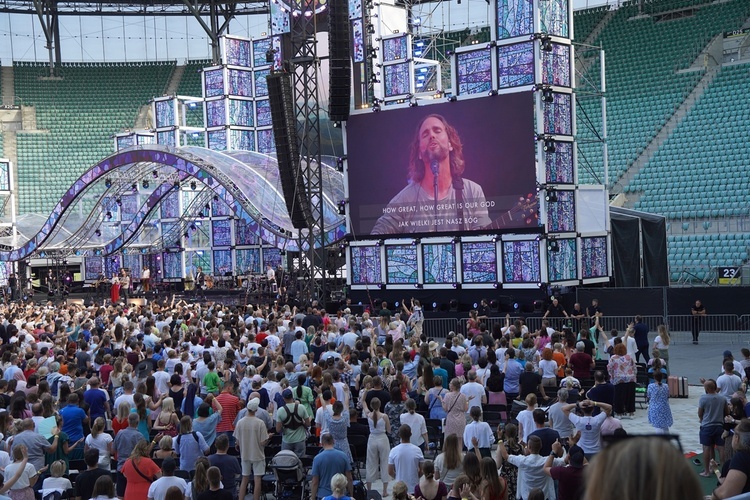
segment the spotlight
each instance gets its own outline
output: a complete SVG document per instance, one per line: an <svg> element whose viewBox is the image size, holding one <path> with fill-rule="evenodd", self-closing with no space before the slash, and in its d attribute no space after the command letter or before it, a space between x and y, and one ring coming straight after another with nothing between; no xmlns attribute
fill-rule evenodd
<svg viewBox="0 0 750 500"><path fill-rule="evenodd" d="M414 288L419 289L423 289L423 284L419 283L415 283L414 286Z"/></svg>
<svg viewBox="0 0 750 500"><path fill-rule="evenodd" d="M381 109L379 104L374 104L372 108L373 112L380 112Z"/></svg>
<svg viewBox="0 0 750 500"><path fill-rule="evenodd" d="M187 240L189 237L189 233L187 230L184 234L184 236Z"/></svg>
<svg viewBox="0 0 750 500"><path fill-rule="evenodd" d="M158 178L158 172L155 170L153 170L152 173L152 175L154 179Z"/></svg>
<svg viewBox="0 0 750 500"><path fill-rule="evenodd" d="M219 200L219 199L218 195L214 195L213 197L213 201L216 202L220 201Z"/></svg>
<svg viewBox="0 0 750 500"><path fill-rule="evenodd" d="M147 179L143 179L142 184L143 189L148 189L150 185L149 181Z"/></svg>
<svg viewBox="0 0 750 500"><path fill-rule="evenodd" d="M412 242L411 244L414 246L418 245L421 241L421 239L419 238L415 238Z"/></svg>
<svg viewBox="0 0 750 500"><path fill-rule="evenodd" d="M554 102L554 94L551 88L544 88L542 91L542 100L543 102L550 103Z"/></svg>
<svg viewBox="0 0 750 500"><path fill-rule="evenodd" d="M191 181L190 183L190 187L192 190L196 190L197 187L197 183L195 181Z"/></svg>
<svg viewBox="0 0 750 500"><path fill-rule="evenodd" d="M190 229L190 230L194 232L197 231L197 226L195 224L191 224Z"/></svg>
<svg viewBox="0 0 750 500"><path fill-rule="evenodd" d="M211 210L209 209L211 208L209 203L207 203L204 205L204 209L207 211Z"/></svg>
<svg viewBox="0 0 750 500"><path fill-rule="evenodd" d="M457 96L453 95L447 98L448 103L449 102L457 102Z"/></svg>
<svg viewBox="0 0 750 500"><path fill-rule="evenodd" d="M105 216L107 219L111 219L112 217L112 213L109 211L107 211L105 215Z"/></svg>
<svg viewBox="0 0 750 500"><path fill-rule="evenodd" d="M457 244L461 242L461 238L458 236L457 236L452 239L452 244Z"/></svg>
<svg viewBox="0 0 750 500"><path fill-rule="evenodd" d="M542 35L540 39L541 41L541 50L549 52L553 50L553 48L551 38L549 35Z"/></svg>
<svg viewBox="0 0 750 500"><path fill-rule="evenodd" d="M121 198L117 198L116 200L116 204L119 206L123 205L122 204L122 202Z"/></svg>
<svg viewBox="0 0 750 500"><path fill-rule="evenodd" d="M367 34L375 34L375 28L373 24L369 24L366 26L366 30Z"/></svg>
<svg viewBox="0 0 750 500"><path fill-rule="evenodd" d="M368 52L369 57L373 59L376 58L377 58L377 53L379 49L378 47L371 47Z"/></svg>
<svg viewBox="0 0 750 500"><path fill-rule="evenodd" d="M557 192L553 189L549 188L546 191L545 201L550 202L557 202L558 200Z"/></svg>
<svg viewBox="0 0 750 500"><path fill-rule="evenodd" d="M132 183L131 186L132 191L137 191L137 183Z"/></svg>
<svg viewBox="0 0 750 500"><path fill-rule="evenodd" d="M417 100L416 99L414 100L409 102L409 107L418 107L419 105Z"/></svg>
<svg viewBox="0 0 750 500"><path fill-rule="evenodd" d="M338 157L336 163L337 169L339 172L343 172L344 170L344 163L346 159L345 155L344 157Z"/></svg>
<svg viewBox="0 0 750 500"><path fill-rule="evenodd" d="M552 153L556 152L555 140L551 139L545 139L544 142L543 150L548 153Z"/></svg>
<svg viewBox="0 0 750 500"><path fill-rule="evenodd" d="M559 252L559 243L555 240L550 240L548 243L547 248L549 252Z"/></svg>
<svg viewBox="0 0 750 500"><path fill-rule="evenodd" d="M346 208L347 200L341 200L338 204L338 214L341 215L345 215L346 213Z"/></svg>
<svg viewBox="0 0 750 500"><path fill-rule="evenodd" d="M100 237L102 233L101 234L101 230L97 229L95 231L95 235L98 237Z"/></svg>
<svg viewBox="0 0 750 500"><path fill-rule="evenodd" d="M180 187L179 181L174 181L173 186L174 189L179 189Z"/></svg>
<svg viewBox="0 0 750 500"><path fill-rule="evenodd" d="M376 246L382 246L384 244L384 240L379 240L376 242Z"/></svg>
<svg viewBox="0 0 750 500"><path fill-rule="evenodd" d="M105 178L105 186L106 188L110 188L112 184L112 183L111 179L107 178L106 180Z"/></svg>
<svg viewBox="0 0 750 500"><path fill-rule="evenodd" d="M488 96L496 96L498 94L497 90L493 90L495 89L488 91Z"/></svg>

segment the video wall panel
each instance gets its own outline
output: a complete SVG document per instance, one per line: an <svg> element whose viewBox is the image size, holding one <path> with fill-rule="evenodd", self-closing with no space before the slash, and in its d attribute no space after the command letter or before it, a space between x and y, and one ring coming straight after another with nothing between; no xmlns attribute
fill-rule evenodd
<svg viewBox="0 0 750 500"><path fill-rule="evenodd" d="M503 282L507 283L526 284L526 283L535 284L542 281L539 245L539 241L535 240L527 240L525 241L505 241L502 243L503 265Z"/></svg>
<svg viewBox="0 0 750 500"><path fill-rule="evenodd" d="M608 276L609 272L607 243L607 239L605 236L597 237L581 238L581 255L582 279L595 278Z"/></svg>
<svg viewBox="0 0 750 500"><path fill-rule="evenodd" d="M413 284L418 282L418 255L416 245L390 245L386 247L386 260L387 278L386 282L389 284Z"/></svg>
<svg viewBox="0 0 750 500"><path fill-rule="evenodd" d="M435 244L422 244L423 268L424 284L449 284L457 282L456 259L456 243L437 243Z"/></svg>
<svg viewBox="0 0 750 500"><path fill-rule="evenodd" d="M367 285L383 283L382 274L381 246L372 246L356 246L350 248L351 254L351 283L355 285Z"/></svg>
<svg viewBox="0 0 750 500"><path fill-rule="evenodd" d="M498 227L501 217L516 206L520 198L536 192L532 103L532 93L523 93L496 95L491 99L472 99L371 113L351 115L347 125L347 149L349 184L349 207L353 233L360 235L390 235L452 233L474 233L489 229L510 230L529 227L526 219L504 218L502 227ZM438 203L434 201L433 167L438 173L439 184ZM463 184L459 202L456 186Z"/></svg>
<svg viewBox="0 0 750 500"><path fill-rule="evenodd" d="M555 240L558 247L557 251L550 249L548 244L547 256L548 268L548 281L552 282L578 280L578 274L577 241L574 237L569 239L561 239Z"/></svg>
<svg viewBox="0 0 750 500"><path fill-rule="evenodd" d="M493 242L464 242L461 247L462 255L462 283L493 283L498 281L497 272L497 263L496 244Z"/></svg>

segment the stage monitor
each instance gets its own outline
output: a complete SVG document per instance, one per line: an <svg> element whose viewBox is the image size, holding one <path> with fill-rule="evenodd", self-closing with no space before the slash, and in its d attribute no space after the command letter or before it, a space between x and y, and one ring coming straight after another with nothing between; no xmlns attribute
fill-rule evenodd
<svg viewBox="0 0 750 500"><path fill-rule="evenodd" d="M533 94L525 92L352 115L346 127L349 189L349 205L353 233L358 236L475 233L490 231L538 228L534 151ZM435 176L438 180L437 204L434 200Z"/></svg>

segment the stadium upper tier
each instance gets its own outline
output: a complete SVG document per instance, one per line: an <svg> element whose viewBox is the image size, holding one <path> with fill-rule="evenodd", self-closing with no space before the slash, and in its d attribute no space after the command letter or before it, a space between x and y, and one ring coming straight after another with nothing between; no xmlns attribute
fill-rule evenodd
<svg viewBox="0 0 750 500"><path fill-rule="evenodd" d="M737 97L746 95L750 90L750 63L733 66L723 67L696 105L629 185L626 191L643 193L634 207L645 211L662 213L673 219L683 217L699 218L747 215L750 198L750 146L747 141L750 131L750 107L737 105Z"/></svg>
<svg viewBox="0 0 750 500"><path fill-rule="evenodd" d="M112 152L112 135L134 125L140 107L153 97L163 95L176 62L124 63L63 64L60 70L61 79L39 78L48 75L48 66L35 63L14 63L15 92L23 104L35 107L37 131L18 131L18 180L20 213L49 213L66 189L89 167Z"/></svg>

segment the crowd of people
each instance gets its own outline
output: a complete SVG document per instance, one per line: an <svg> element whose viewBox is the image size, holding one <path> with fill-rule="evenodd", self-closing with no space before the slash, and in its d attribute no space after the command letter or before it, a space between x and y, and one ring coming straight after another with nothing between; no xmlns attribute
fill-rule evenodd
<svg viewBox="0 0 750 500"><path fill-rule="evenodd" d="M77 498L169 499L260 498L274 459L300 465L300 485L308 472L311 499L359 497L358 484L370 491L379 481L382 497L425 499L599 499L605 491L640 499L643 492L624 480L621 491L601 482L615 469L626 479L626 472L659 461L662 473L686 475L677 485L654 480L653 491L671 492L683 498L697 498L693 475L666 438L605 445L626 435L619 420L634 414L636 354L643 354L652 380L647 389L649 421L657 433L668 434L672 419L666 386L669 332L661 326L652 350L641 342L638 317L624 334L603 331L600 310L578 331L555 328L545 319L539 331L530 331L522 319L491 319L473 310L463 332L446 332L443 343L422 334L423 311L416 299L392 311L385 302L357 316L344 306L334 315L315 305L300 310L286 306L232 306L177 302L173 299L138 307L115 303L104 306L17 304L1 306L0 383L0 468L5 479L0 498L30 500L38 494L45 500L74 491ZM706 400L701 399L701 443L706 435L706 473L713 473L710 452L724 441L712 426L736 407L732 457L721 455L725 470L715 498L726 498L746 476L735 472L750 449L750 425L734 398L733 362L717 383L725 408L717 407L716 381L706 380ZM504 410L498 422L491 418L493 407ZM365 439L361 452L349 443Z"/></svg>

